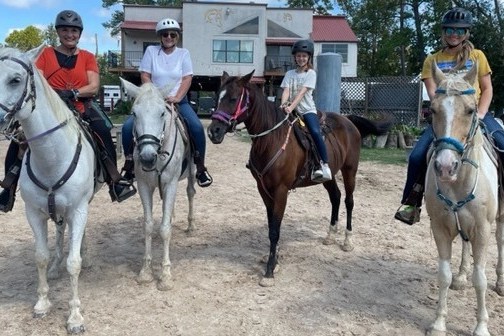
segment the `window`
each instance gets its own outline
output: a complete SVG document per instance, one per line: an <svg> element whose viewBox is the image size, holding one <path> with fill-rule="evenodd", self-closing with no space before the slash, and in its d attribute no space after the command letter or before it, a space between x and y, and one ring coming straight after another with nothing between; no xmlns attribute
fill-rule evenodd
<svg viewBox="0 0 504 336"><path fill-rule="evenodd" d="M213 40L213 62L220 63L253 63L253 41L237 40Z"/></svg>
<svg viewBox="0 0 504 336"><path fill-rule="evenodd" d="M348 63L348 45L346 44L322 44L322 48L321 52L324 53L328 52L337 53L341 55L342 57L342 63Z"/></svg>

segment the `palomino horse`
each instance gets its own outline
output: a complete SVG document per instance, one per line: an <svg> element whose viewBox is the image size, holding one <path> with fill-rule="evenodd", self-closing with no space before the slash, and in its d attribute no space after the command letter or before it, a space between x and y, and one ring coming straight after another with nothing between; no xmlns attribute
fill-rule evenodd
<svg viewBox="0 0 504 336"><path fill-rule="evenodd" d="M137 278L138 283L147 283L153 280L151 247L152 243L153 221L152 214L154 190L158 187L163 203L163 214L160 229L161 236L164 244L163 249L162 269L157 286L159 290L167 290L173 287L171 275L171 264L169 254L169 248L172 230L171 221L179 180L187 178L187 186L186 190L189 203L188 224L187 232L193 232L193 200L196 192L194 187L195 179L195 166L192 159L191 147L179 128L180 120L173 105L166 105L164 98L168 96L170 89L169 85L159 90L151 83L147 83L139 87L121 78L122 84L129 96L135 99L132 108L132 113L134 117L134 135L136 142L134 153L135 173L144 213L145 251L142 268Z"/></svg>
<svg viewBox="0 0 504 336"><path fill-rule="evenodd" d="M477 298L477 324L472 335L490 335L487 324L488 318L485 301L487 282L485 271L487 249L490 238L493 223L497 222L496 233L498 250L497 277L496 290L500 295L504 294L502 254L503 250L503 211L498 189L498 179L496 159L491 149L486 143L478 121L475 91L471 84L476 80L477 70L476 64L463 78L460 74L443 74L433 63L433 78L438 87L435 98L431 101L432 123L434 134L434 153L428 165L425 197L427 210L431 220L431 227L438 251L438 264L439 298L436 318L429 331L433 335L446 335L447 295L449 286L459 287L463 282L469 263L469 251L472 246L474 264L472 278ZM452 279L450 264L452 253L452 242L458 234L464 240L462 255L461 273Z"/></svg>
<svg viewBox="0 0 504 336"><path fill-rule="evenodd" d="M95 185L95 170L96 162L93 148L84 135L75 116L34 67L34 62L43 48L42 46L25 53L9 48L0 48L0 128L5 133L15 119L20 122L30 148L24 158L19 183L27 218L35 236L35 257L39 276L38 291L38 300L34 308L34 316L41 317L49 313L51 305L48 296L47 270L50 257L48 246L48 219L52 219L57 223L56 248L56 256L49 270L49 277L58 277L58 268L62 258L64 227L68 225L70 238L67 265L72 293L70 301L70 312L67 322L67 332L76 333L84 331L84 319L80 311L81 304L78 294L78 281L81 267L85 262L81 256L81 248L85 248L84 238L89 204L101 182Z"/></svg>
<svg viewBox="0 0 504 336"><path fill-rule="evenodd" d="M309 152L300 145L292 129L294 125L283 112L267 99L261 90L250 82L253 72L240 78L230 76L224 71L221 82L218 106L212 117L212 121L208 129L208 136L215 145L221 143L226 133L235 131L235 124L244 123L252 139L249 165L251 172L257 183L257 187L266 207L268 221L270 248L265 275L259 283L263 286L274 286L274 270L277 263L277 246L280 236L280 227L284 214L289 190L300 187L306 187L316 185L311 180L308 165ZM345 203L347 212L346 223L346 233L343 249L350 252L353 248L351 237L352 233L352 212L354 205L353 195L360 154L361 136L385 133L390 126L390 122L372 122L364 118L354 117L350 119L334 113L328 113L325 122L326 126L322 127L328 152L331 170L335 174L341 170L345 191ZM341 193L333 175L333 179L322 184L327 191L332 205L329 230L324 244L335 244L334 235L337 231ZM354 125L353 120L358 126Z"/></svg>

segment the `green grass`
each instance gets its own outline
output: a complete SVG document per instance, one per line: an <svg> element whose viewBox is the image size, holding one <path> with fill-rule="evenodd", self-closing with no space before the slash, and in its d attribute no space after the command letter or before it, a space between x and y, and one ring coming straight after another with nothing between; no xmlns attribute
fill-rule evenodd
<svg viewBox="0 0 504 336"><path fill-rule="evenodd" d="M406 152L404 149L368 148L361 148L360 161L373 161L384 164L392 164L406 166L407 163L406 158Z"/></svg>

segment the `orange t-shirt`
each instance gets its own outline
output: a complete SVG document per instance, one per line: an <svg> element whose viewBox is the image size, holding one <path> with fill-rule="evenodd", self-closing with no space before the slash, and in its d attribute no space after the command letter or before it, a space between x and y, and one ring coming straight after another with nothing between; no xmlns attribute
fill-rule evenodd
<svg viewBox="0 0 504 336"><path fill-rule="evenodd" d="M85 50L79 49L79 53L75 56L77 57L75 67L71 69L60 67L56 56L56 52L53 47L47 47L41 53L36 62L37 69L40 69L51 87L56 90L67 90L78 89L88 84L87 72L90 71L99 72L97 62L93 54ZM84 103L78 100L75 104L77 110L82 113L84 112Z"/></svg>

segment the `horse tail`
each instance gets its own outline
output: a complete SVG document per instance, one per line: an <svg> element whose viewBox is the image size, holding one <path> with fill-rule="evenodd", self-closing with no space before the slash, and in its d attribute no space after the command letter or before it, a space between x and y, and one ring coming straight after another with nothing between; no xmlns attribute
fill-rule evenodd
<svg viewBox="0 0 504 336"><path fill-rule="evenodd" d="M363 138L369 135L383 135L387 133L391 128L393 126L393 122L389 120L377 121L373 121L366 118L354 115L347 115L346 117L356 126L360 133L362 138Z"/></svg>

